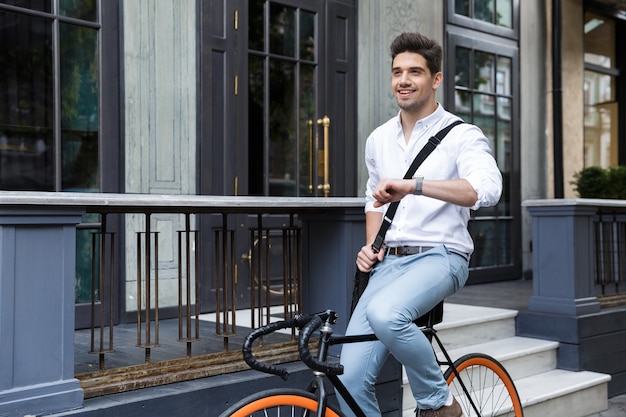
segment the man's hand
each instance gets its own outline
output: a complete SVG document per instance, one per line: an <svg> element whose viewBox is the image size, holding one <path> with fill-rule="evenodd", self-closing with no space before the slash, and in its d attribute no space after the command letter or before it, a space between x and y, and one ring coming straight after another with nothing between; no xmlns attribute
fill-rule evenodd
<svg viewBox="0 0 626 417"><path fill-rule="evenodd" d="M356 264L359 270L363 272L370 272L373 268L376 263L383 260L384 255L384 251L382 250L375 254L370 244L365 246L363 246L357 255Z"/></svg>
<svg viewBox="0 0 626 417"><path fill-rule="evenodd" d="M374 207L380 207L386 204L402 199L405 195L413 193L415 189L415 179L394 179L386 178L381 180L380 180L372 195L376 200L374 203Z"/></svg>

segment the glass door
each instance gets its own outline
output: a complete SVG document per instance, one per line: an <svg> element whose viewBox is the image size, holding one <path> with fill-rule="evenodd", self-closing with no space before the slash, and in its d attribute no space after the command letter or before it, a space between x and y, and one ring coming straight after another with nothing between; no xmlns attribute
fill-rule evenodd
<svg viewBox="0 0 626 417"><path fill-rule="evenodd" d="M329 125L329 116L320 114L318 101L323 73L319 71L319 14L315 2L311 2L306 9L273 1L250 1L249 5L248 62L248 195L286 196L315 196L323 194L324 162L324 141L320 139L319 129L323 131L324 120Z"/></svg>
<svg viewBox="0 0 626 417"><path fill-rule="evenodd" d="M210 66L203 64L204 80L210 80L211 88L206 90L202 126L209 134L202 138L200 193L205 194L264 196L283 197L316 197L356 195L356 161L355 112L355 22L356 12L355 5L339 4L325 0L213 0L211 7L203 11L204 39L209 39L211 52L202 55L209 58ZM218 229L232 231L234 253L228 256L232 264L226 267L206 265L206 276L211 277L221 271L233 271L236 296L227 306L237 305L237 309L289 303L297 286L299 230L297 217L281 216L231 215L226 219L216 216L204 224L208 233ZM225 290L214 283L208 290L203 290L205 306L222 303L218 295ZM214 259L212 246L206 259Z"/></svg>

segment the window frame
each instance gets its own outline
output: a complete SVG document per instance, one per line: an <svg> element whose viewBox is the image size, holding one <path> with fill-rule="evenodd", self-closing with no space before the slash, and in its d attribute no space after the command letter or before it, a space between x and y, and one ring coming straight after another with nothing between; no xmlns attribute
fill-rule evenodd
<svg viewBox="0 0 626 417"><path fill-rule="evenodd" d="M601 74L608 75L616 77L616 101L618 104L618 135L617 139L618 145L618 165L626 165L626 51L619 47L617 40L622 39L626 36L626 11L615 9L591 0L585 0L583 14L589 12L613 19L616 24L615 28L616 50L615 60L616 66L609 68L599 67L583 60L583 70L587 70ZM581 21L581 30L585 22Z"/></svg>
<svg viewBox="0 0 626 417"><path fill-rule="evenodd" d="M470 268L470 274L469 283L473 284L499 281L506 277L513 279L522 277L521 241L521 225L522 221L521 204L521 195L515 191L520 189L521 178L520 163L520 95L519 82L520 76L519 47L517 39L513 39L509 36L498 35L503 31L497 29L491 33L482 33L486 25L478 24L479 29L469 28L467 24L460 27L453 24L458 19L452 19L446 27L446 40L444 60L448 68L444 72L444 85L450 86L444 91L444 104L453 114L456 110L455 98L456 86L455 80L456 52L457 46L493 53L511 58L511 106L511 156L508 182L505 186L509 188L510 208L507 215L503 214L472 216L472 220L479 221L483 220L494 221L510 222L510 263L502 264L497 263L502 257L498 256L494 265L480 266ZM453 0L449 0L448 12L454 6ZM493 244L498 245L499 241L498 236L494 236ZM514 9L518 9L516 0ZM487 25L493 28L500 29L492 25ZM468 23L466 18L463 23Z"/></svg>
<svg viewBox="0 0 626 417"><path fill-rule="evenodd" d="M513 14L512 18L513 28L507 28L490 23L477 20L467 16L461 15L455 13L455 0L447 0L446 15L446 20L448 24L464 27L476 31L483 32L488 34L511 39L519 39L519 0L511 0L513 5ZM476 1L481 1L479 0L469 0L472 4Z"/></svg>
<svg viewBox="0 0 626 417"><path fill-rule="evenodd" d="M120 10L118 2L98 0L98 14L96 22L59 15L57 0L52 3L52 12L46 12L0 3L0 11L46 19L52 26L52 34L54 45L52 46L53 106L53 173L54 177L52 183L54 192L62 191L62 159L61 144L62 140L60 86L60 52L59 27L60 23L75 25L96 30L98 46L99 94L98 101L99 109L98 146L99 192L122 192L123 188L120 179L120 150L122 146L122 130L120 124L121 105L120 101L121 75L119 63L120 48L119 29Z"/></svg>

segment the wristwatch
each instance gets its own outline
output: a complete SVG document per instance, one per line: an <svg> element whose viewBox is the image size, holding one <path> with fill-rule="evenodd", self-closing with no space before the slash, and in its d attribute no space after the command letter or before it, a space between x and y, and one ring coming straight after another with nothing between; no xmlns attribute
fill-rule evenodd
<svg viewBox="0 0 626 417"><path fill-rule="evenodd" d="M422 195L422 188L424 176L416 176L415 179L416 180L415 189L413 194L416 195Z"/></svg>

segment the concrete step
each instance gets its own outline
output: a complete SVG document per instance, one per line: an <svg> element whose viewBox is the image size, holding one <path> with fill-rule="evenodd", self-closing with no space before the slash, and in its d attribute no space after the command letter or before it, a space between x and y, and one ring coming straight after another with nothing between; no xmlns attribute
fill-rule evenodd
<svg viewBox="0 0 626 417"><path fill-rule="evenodd" d="M446 303L444 309L443 322L435 326L437 333L447 350L449 350L500 339L515 336L515 319L518 313L514 310L461 305Z"/></svg>
<svg viewBox="0 0 626 417"><path fill-rule="evenodd" d="M474 353L483 353L491 356L500 362L508 372L512 379L516 380L555 369L557 364L557 357L556 350L559 346L558 342L515 336L487 342L463 347L455 349L448 350L450 357L455 360L467 354ZM441 361L445 359L441 353L437 354Z"/></svg>
<svg viewBox="0 0 626 417"><path fill-rule="evenodd" d="M554 369L554 370L514 381L522 402L525 417L584 417L608 408L608 398L607 385L610 379L609 375L585 371L576 372Z"/></svg>
<svg viewBox="0 0 626 417"><path fill-rule="evenodd" d="M471 306L446 303L444 309L444 321L436 326L437 332L452 359L456 359L469 353L482 353L492 356L502 364L514 381L523 404L525 417L541 416L546 417L583 417L604 410L608 407L607 385L610 379L609 375L590 372L575 372L556 369L558 342L515 336L515 319L517 311L502 309ZM403 417L414 417L415 402L412 397L406 376L404 378ZM444 356L436 349L438 356Z"/></svg>

